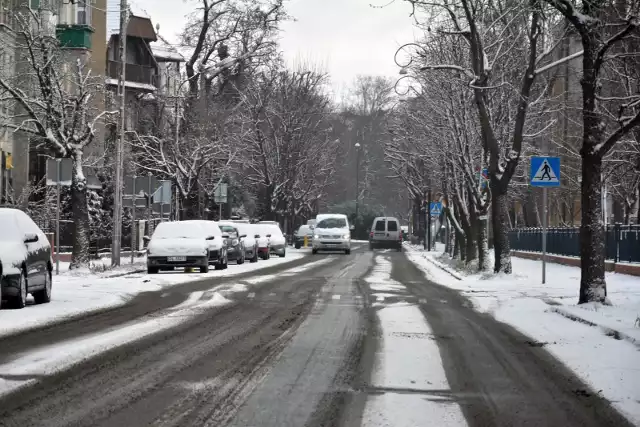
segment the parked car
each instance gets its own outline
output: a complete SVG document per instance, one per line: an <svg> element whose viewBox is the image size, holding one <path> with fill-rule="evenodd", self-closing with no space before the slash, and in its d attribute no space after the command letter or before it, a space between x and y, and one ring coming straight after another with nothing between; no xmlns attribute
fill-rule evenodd
<svg viewBox="0 0 640 427"><path fill-rule="evenodd" d="M246 252L243 238L247 235L242 235L236 226L238 224L226 224L219 221L218 225L223 234L229 236L226 240L227 252L227 258L232 261L234 261L238 264L244 264L246 257Z"/></svg>
<svg viewBox="0 0 640 427"><path fill-rule="evenodd" d="M372 224L369 239L369 245L372 250L379 247L391 248L395 248L400 252L402 249L403 236L398 219L393 217L376 217Z"/></svg>
<svg viewBox="0 0 640 427"><path fill-rule="evenodd" d="M270 252L275 254L281 257L285 257L286 253L286 245L287 247L286 239L281 230L277 222L260 222L258 225L264 234L268 236L269 242Z"/></svg>
<svg viewBox="0 0 640 427"><path fill-rule="evenodd" d="M155 274L160 270L173 269L177 267L188 268L199 268L201 273L207 273L209 269L209 240L213 238L204 234L202 224L184 221L176 222L163 222L157 225L147 247L147 268L149 274Z"/></svg>
<svg viewBox="0 0 640 427"><path fill-rule="evenodd" d="M301 225L296 232L294 236L294 244L296 249L299 249L304 243L304 238L307 237L307 244L311 244L313 237L313 230L311 226L307 225Z"/></svg>
<svg viewBox="0 0 640 427"><path fill-rule="evenodd" d="M242 239L244 245L245 255L245 259L248 259L252 263L258 261L258 242L255 236L255 231L249 223L236 223L228 222L224 221L219 223L221 226L225 224L234 226L239 232Z"/></svg>
<svg viewBox="0 0 640 427"><path fill-rule="evenodd" d="M205 235L207 241L209 253L209 264L213 264L216 270L226 269L228 265L228 258L227 237L221 230L216 222L207 220L187 220L180 222L187 224L195 224L201 226Z"/></svg>
<svg viewBox="0 0 640 427"><path fill-rule="evenodd" d="M265 260L270 258L270 242L269 240L270 234L262 229L260 224L248 224L245 226L249 227L257 242L258 250L259 257Z"/></svg>
<svg viewBox="0 0 640 427"><path fill-rule="evenodd" d="M25 307L28 293L32 294L36 304L48 303L51 299L52 287L52 267L51 246L46 236L27 214L17 209L7 208L0 208L0 302L5 298L11 307L20 309Z"/></svg>
<svg viewBox="0 0 640 427"><path fill-rule="evenodd" d="M312 244L312 253L315 254L319 251L324 250L329 250L334 251L338 250L343 251L348 255L351 251L351 244L350 229L347 216L343 214L323 214L316 217L317 222L315 226Z"/></svg>

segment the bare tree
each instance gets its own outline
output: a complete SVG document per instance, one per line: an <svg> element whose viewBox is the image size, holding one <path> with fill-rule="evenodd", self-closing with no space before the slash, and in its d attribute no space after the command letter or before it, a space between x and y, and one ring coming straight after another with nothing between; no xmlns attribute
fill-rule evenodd
<svg viewBox="0 0 640 427"><path fill-rule="evenodd" d="M607 96L608 86L605 82L605 77L610 77L606 68L625 58L637 56L640 51L637 40L640 23L640 2L634 0L584 1L556 0L543 0L553 7L569 21L579 36L583 47L581 84L583 97L582 102L583 138L580 152L582 159L582 184L581 259L581 277L579 303L606 301L604 230L602 226L602 199L603 159L614 147L625 139L633 129L640 125L640 96L637 79L630 85L624 85L632 91L622 96ZM622 73L621 77L626 81L632 73ZM615 113L615 118L610 116L610 111Z"/></svg>
<svg viewBox="0 0 640 427"><path fill-rule="evenodd" d="M85 150L94 140L98 123L107 112L94 110L91 99L102 90L104 83L92 77L85 63L79 60L69 61L45 20L41 20L36 12L26 8L15 14L15 28L19 49L25 56L26 71L12 80L0 72L0 102L12 102L16 113L3 125L25 135L37 145L59 158L67 158L73 161L71 192L73 210L74 234L71 268L87 265L89 261L89 218L87 194L87 181L83 169L85 161Z"/></svg>

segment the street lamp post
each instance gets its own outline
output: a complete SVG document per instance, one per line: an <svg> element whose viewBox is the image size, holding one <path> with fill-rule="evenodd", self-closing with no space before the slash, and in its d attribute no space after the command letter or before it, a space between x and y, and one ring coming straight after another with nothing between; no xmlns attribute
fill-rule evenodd
<svg viewBox="0 0 640 427"><path fill-rule="evenodd" d="M356 186L355 209L354 234L357 236L358 229L357 229L359 209L359 167L360 149L361 145L357 141L354 146L356 149Z"/></svg>

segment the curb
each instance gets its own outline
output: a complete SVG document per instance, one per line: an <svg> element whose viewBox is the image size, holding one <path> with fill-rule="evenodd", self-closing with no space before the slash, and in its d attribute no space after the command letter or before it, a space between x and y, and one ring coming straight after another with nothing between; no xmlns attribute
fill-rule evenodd
<svg viewBox="0 0 640 427"><path fill-rule="evenodd" d="M621 331L604 326L585 319L558 306L550 306L549 311L556 313L570 320L588 325L589 326L598 328L607 336L617 340L625 340L640 349L640 341L637 339Z"/></svg>
<svg viewBox="0 0 640 427"><path fill-rule="evenodd" d="M463 280L463 277L456 272L450 268L441 263L430 258L431 257L422 256L422 258L426 260L433 265L447 273L459 281ZM420 253L420 251L416 250L409 244L405 245L409 250L409 252Z"/></svg>

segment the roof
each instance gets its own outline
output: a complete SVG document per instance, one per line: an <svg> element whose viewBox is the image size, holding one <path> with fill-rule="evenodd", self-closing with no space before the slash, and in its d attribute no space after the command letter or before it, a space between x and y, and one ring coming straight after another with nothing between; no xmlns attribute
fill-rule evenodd
<svg viewBox="0 0 640 427"><path fill-rule="evenodd" d="M131 15L127 27L127 35L132 37L136 37L152 41L156 41L157 39L156 33L150 18L142 17L134 15Z"/></svg>
<svg viewBox="0 0 640 427"><path fill-rule="evenodd" d="M162 61L162 60L172 62L184 62L185 60L184 56L181 54L173 47L163 43L164 44L152 44L151 49L153 54L156 59Z"/></svg>

